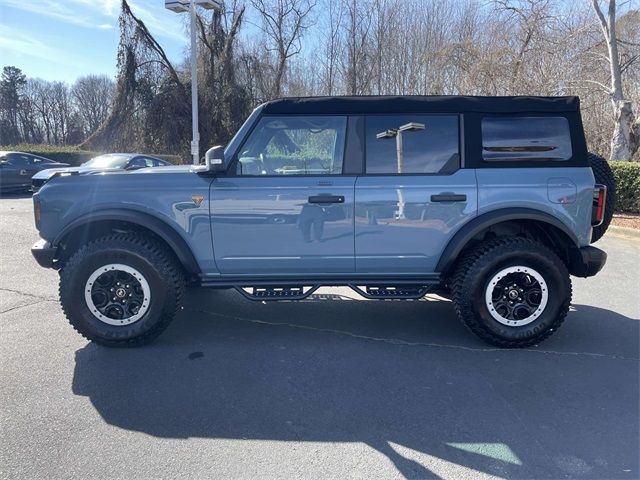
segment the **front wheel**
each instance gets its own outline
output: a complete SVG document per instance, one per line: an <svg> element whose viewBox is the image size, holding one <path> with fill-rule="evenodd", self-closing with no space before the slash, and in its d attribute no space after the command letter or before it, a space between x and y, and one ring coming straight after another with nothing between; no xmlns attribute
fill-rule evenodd
<svg viewBox="0 0 640 480"><path fill-rule="evenodd" d="M135 346L147 343L159 335L168 325L175 315L183 295L185 282L181 267L171 252L154 239L138 234L113 234L96 240L81 248L71 256L60 272L60 298L63 309L71 325L86 338L102 345L114 347Z"/></svg>
<svg viewBox="0 0 640 480"><path fill-rule="evenodd" d="M500 347L515 348L535 345L548 337L560 326L568 312L571 299L571 284L568 271L561 259L547 247L533 240L517 237L506 237L483 243L465 255L458 264L452 279L452 297L458 317L468 328L487 343Z"/></svg>

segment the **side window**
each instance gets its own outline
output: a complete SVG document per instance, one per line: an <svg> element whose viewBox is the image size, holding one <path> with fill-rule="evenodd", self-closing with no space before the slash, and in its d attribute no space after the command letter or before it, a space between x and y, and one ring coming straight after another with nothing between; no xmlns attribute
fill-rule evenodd
<svg viewBox="0 0 640 480"><path fill-rule="evenodd" d="M259 122L243 146L239 155L236 171L238 175L334 175L342 172L346 130L346 117L340 116L265 116Z"/></svg>
<svg viewBox="0 0 640 480"><path fill-rule="evenodd" d="M460 167L458 121L458 117L453 115L381 115L366 117L366 174L443 174L455 172Z"/></svg>
<svg viewBox="0 0 640 480"><path fill-rule="evenodd" d="M144 157L137 157L132 160L129 164L130 167L153 167L154 163L152 159Z"/></svg>
<svg viewBox="0 0 640 480"><path fill-rule="evenodd" d="M10 164L19 167L24 167L28 165L29 164L28 159L24 155L16 154L10 154L6 156L6 160L8 160Z"/></svg>
<svg viewBox="0 0 640 480"><path fill-rule="evenodd" d="M137 157L129 161L128 167L141 167L146 166L144 161L141 157Z"/></svg>
<svg viewBox="0 0 640 480"><path fill-rule="evenodd" d="M29 163L35 165L50 163L51 162L47 159L36 156L29 156Z"/></svg>
<svg viewBox="0 0 640 480"><path fill-rule="evenodd" d="M482 119L483 160L490 162L511 161L561 161L570 159L572 155L571 138L567 119L563 117L521 117L506 116L502 117L486 117Z"/></svg>

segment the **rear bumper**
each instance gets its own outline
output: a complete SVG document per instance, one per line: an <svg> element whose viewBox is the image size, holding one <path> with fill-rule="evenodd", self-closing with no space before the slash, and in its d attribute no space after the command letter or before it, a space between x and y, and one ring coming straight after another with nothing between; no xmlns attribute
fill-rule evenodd
<svg viewBox="0 0 640 480"><path fill-rule="evenodd" d="M54 268L54 260L57 252L57 248L51 247L50 243L43 239L41 239L32 246L31 250L32 254L39 265L46 268Z"/></svg>
<svg viewBox="0 0 640 480"><path fill-rule="evenodd" d="M592 246L585 246L587 247L575 248L570 251L569 260L569 270L572 275L579 277L590 277L595 275L602 269L606 262L607 255L604 251Z"/></svg>

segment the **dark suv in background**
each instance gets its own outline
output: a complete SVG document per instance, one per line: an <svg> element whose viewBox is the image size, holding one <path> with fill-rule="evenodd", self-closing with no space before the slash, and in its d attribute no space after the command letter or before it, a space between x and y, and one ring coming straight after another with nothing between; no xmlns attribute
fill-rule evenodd
<svg viewBox="0 0 640 480"><path fill-rule="evenodd" d="M68 167L68 164L56 162L47 158L31 154L11 151L0 151L0 191L4 192L15 191L26 191L30 189L32 176L43 170L64 167Z"/></svg>

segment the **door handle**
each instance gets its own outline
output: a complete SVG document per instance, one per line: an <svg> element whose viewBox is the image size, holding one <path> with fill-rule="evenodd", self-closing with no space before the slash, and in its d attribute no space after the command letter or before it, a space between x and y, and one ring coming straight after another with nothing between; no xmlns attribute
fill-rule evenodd
<svg viewBox="0 0 640 480"><path fill-rule="evenodd" d="M312 196L308 197L308 202L312 204L327 204L340 203L344 203L345 199L345 196L323 195L318 195L316 196Z"/></svg>
<svg viewBox="0 0 640 480"><path fill-rule="evenodd" d="M451 194L445 193L447 194L441 194L431 195L431 202L463 202L467 200L466 194Z"/></svg>

